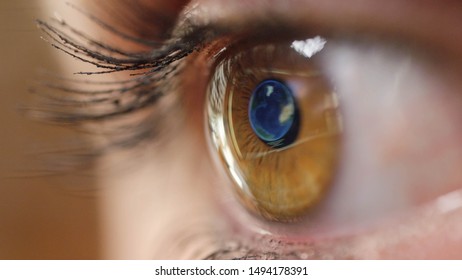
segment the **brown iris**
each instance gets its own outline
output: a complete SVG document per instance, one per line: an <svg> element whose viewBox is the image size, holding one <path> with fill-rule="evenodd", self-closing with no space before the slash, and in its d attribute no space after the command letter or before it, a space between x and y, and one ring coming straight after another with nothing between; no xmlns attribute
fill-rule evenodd
<svg viewBox="0 0 462 280"><path fill-rule="evenodd" d="M303 215L323 197L332 181L339 150L340 119L336 95L313 61L286 45L266 45L256 47L223 60L217 67L211 82L207 107L209 125L212 141L224 166L235 183L238 196L246 207L268 219L278 221L292 221ZM270 145L259 137L249 118L249 104L255 89L268 79L279 81L289 88L297 105L298 123L296 138L287 145Z"/></svg>

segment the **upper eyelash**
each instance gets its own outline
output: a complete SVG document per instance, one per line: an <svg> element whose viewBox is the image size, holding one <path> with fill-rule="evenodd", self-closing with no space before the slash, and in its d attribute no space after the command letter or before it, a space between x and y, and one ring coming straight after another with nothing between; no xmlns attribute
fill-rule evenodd
<svg viewBox="0 0 462 280"><path fill-rule="evenodd" d="M182 60L194 51L201 48L202 37L201 32L194 33L184 36L172 37L163 43L153 40L148 40L131 36L120 31L77 7L71 6L102 29L125 41L137 44L152 49L147 52L128 52L94 39L60 19L55 19L50 22L37 20L37 25L44 33L48 42L57 49L77 59L93 65L102 70L75 73L82 75L102 75L125 71L130 73L130 78L118 81L94 81L90 79L70 79L48 76L47 81L40 83L39 87L32 90L39 98L38 104L26 110L33 118L52 123L74 127L82 128L87 131L95 132L85 124L94 124L115 120L111 125L106 126L105 139L109 139L106 144L96 147L91 147L92 151L85 158L90 159L103 154L107 151L116 148L134 147L144 141L155 137L161 127L161 123L166 117L164 113L173 108L164 108L160 111L157 105L163 97L174 91L177 85L175 78L181 71L184 64ZM142 118L133 120L130 125L118 123L118 120L144 109L149 110L148 114Z"/></svg>
<svg viewBox="0 0 462 280"><path fill-rule="evenodd" d="M69 3L69 5L102 29L125 41L149 48L150 52L128 52L101 41L95 40L86 34L70 25L64 20L57 18L49 22L38 20L37 25L46 35L44 39L57 49L73 57L104 70L96 71L81 71L74 74L93 76L108 75L119 72L129 72L131 77L125 80L113 81L95 81L87 79L70 79L48 76L45 82L41 82L39 87L31 90L39 98L38 105L24 109L32 118L51 123L76 128L87 132L103 134L106 144L97 146L91 145L85 152L85 161L81 165L85 165L93 159L114 149L135 147L156 137L163 127L162 122L169 119L165 112L173 109L176 104L171 104L171 108L160 108L159 101L175 90L177 77L185 63L184 59L193 52L201 50L210 42L229 33L228 27L203 24L198 25L196 21L185 14L179 19L168 40L148 40L127 34L99 19L93 15ZM140 119L133 121L130 125L117 123L119 120L143 110L150 110L149 114ZM106 130L102 133L87 124L98 124L113 121L110 125L103 126ZM81 155L75 155L80 161ZM94 88L87 89L87 85ZM100 125L97 129L102 130Z"/></svg>

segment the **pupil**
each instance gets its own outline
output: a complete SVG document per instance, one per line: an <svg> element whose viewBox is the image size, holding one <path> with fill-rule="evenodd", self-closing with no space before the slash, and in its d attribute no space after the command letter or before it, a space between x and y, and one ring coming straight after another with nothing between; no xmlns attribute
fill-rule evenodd
<svg viewBox="0 0 462 280"><path fill-rule="evenodd" d="M259 139L271 147L280 148L287 146L294 142L297 136L299 128L299 116L298 111L292 91L287 85L279 81L271 79L267 79L259 83L252 93L249 105L249 121L253 131Z"/></svg>

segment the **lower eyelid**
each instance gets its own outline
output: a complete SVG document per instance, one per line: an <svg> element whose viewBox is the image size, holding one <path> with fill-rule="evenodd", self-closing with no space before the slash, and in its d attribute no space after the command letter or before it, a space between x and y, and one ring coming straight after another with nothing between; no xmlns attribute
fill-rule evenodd
<svg viewBox="0 0 462 280"><path fill-rule="evenodd" d="M462 247L458 246L447 247L448 244L460 244L460 237L462 233L462 226L459 222L459 218L462 213L462 191L459 190L446 195L437 200L415 209L403 217L384 221L373 229L361 232L357 235L314 241L286 237L278 235L273 235L264 231L255 231L250 233L244 228L235 227L225 243L225 249L217 251L210 257L214 259L341 259L459 259Z"/></svg>

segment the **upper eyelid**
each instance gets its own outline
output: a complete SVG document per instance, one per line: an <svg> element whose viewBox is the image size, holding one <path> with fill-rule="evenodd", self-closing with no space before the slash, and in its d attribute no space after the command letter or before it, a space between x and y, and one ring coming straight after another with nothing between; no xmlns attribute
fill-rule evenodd
<svg viewBox="0 0 462 280"><path fill-rule="evenodd" d="M462 29L458 28L462 23L462 3L455 1L450 2L426 1L403 1L398 0L386 1L370 0L364 1L354 0L348 1L328 0L324 1L308 0L297 0L279 1L275 0L257 1L230 1L227 5L226 9L222 9L221 1L204 0L192 2L189 7L184 10L174 33L179 35L186 30L192 30L207 27L208 32L207 39L221 35L251 34L251 36L268 33L269 38L276 30L298 30L303 29L325 35L345 35L352 34L380 36L394 38L399 41L405 41L419 42L430 49L435 49L442 53L455 57L460 54L462 47Z"/></svg>

